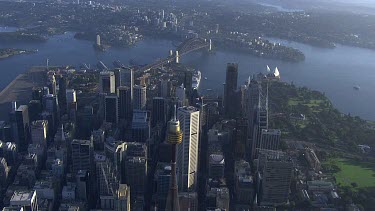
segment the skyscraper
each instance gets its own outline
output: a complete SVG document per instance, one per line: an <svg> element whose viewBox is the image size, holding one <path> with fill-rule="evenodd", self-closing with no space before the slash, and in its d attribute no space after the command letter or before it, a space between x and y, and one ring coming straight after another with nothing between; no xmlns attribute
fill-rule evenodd
<svg viewBox="0 0 375 211"><path fill-rule="evenodd" d="M262 149L275 150L279 150L281 134L281 131L278 129L262 129L261 133L260 144L259 148Z"/></svg>
<svg viewBox="0 0 375 211"><path fill-rule="evenodd" d="M121 119L125 119L130 120L130 119L132 116L132 97L131 88L127 86L121 86L117 88L119 89L118 90L119 106L119 118Z"/></svg>
<svg viewBox="0 0 375 211"><path fill-rule="evenodd" d="M236 196L236 201L238 204L245 205L251 205L253 202L255 192L254 185L254 180L252 176L250 164L244 160L239 160L235 162L234 171L235 182L234 189L234 193Z"/></svg>
<svg viewBox="0 0 375 211"><path fill-rule="evenodd" d="M146 178L147 172L147 147L144 143L130 142L125 142L118 146L119 151L120 149L121 171L121 183L126 183L131 189L132 199L138 196L143 196L145 185L144 183Z"/></svg>
<svg viewBox="0 0 375 211"><path fill-rule="evenodd" d="M42 111L42 104L40 100L31 100L28 104L29 115L30 121L34 121L38 119L39 119L39 115Z"/></svg>
<svg viewBox="0 0 375 211"><path fill-rule="evenodd" d="M167 134L167 142L172 145L171 169L171 177L170 186L167 197L166 206L165 206L167 211L179 211L180 209L179 205L178 192L177 180L176 175L177 171L176 166L176 145L182 144L181 143L183 134L180 127L180 123L176 116L176 106L175 109L173 117L168 123Z"/></svg>
<svg viewBox="0 0 375 211"><path fill-rule="evenodd" d="M8 177L10 169L8 166L8 164L5 158L4 157L0 157L0 178L1 178L0 182L0 186L1 188L5 188L6 186L7 180L8 182ZM3 144L2 142L1 144Z"/></svg>
<svg viewBox="0 0 375 211"><path fill-rule="evenodd" d="M151 117L152 127L155 127L157 123L165 124L167 116L167 105L165 99L161 97L154 97L152 101L152 108Z"/></svg>
<svg viewBox="0 0 375 211"><path fill-rule="evenodd" d="M113 71L115 75L115 88L117 92L117 89L120 85L121 87L121 71L124 69L120 68L115 68Z"/></svg>
<svg viewBox="0 0 375 211"><path fill-rule="evenodd" d="M67 107L69 108L71 103L75 103L77 101L76 98L76 91L73 89L67 89L66 92L66 99Z"/></svg>
<svg viewBox="0 0 375 211"><path fill-rule="evenodd" d="M73 162L72 168L74 175L75 173L76 175L79 170L83 170L90 171L92 167L93 155L93 148L91 142L88 140L82 140L74 139L71 144L72 154L72 164Z"/></svg>
<svg viewBox="0 0 375 211"><path fill-rule="evenodd" d="M10 200L10 207L15 208L17 208L23 210L34 211L38 211L37 194L35 190L31 191L15 191L13 195Z"/></svg>
<svg viewBox="0 0 375 211"><path fill-rule="evenodd" d="M65 77L60 76L58 79L59 88L57 96L58 96L58 105L59 103L61 113L65 113L64 114L67 112L66 91L67 86L67 82Z"/></svg>
<svg viewBox="0 0 375 211"><path fill-rule="evenodd" d="M186 95L184 85L183 83L181 86L176 87L176 96L179 102L180 107L181 106L185 105Z"/></svg>
<svg viewBox="0 0 375 211"><path fill-rule="evenodd" d="M159 86L159 96L165 98L167 98L171 96L171 82L168 78L168 80L161 80Z"/></svg>
<svg viewBox="0 0 375 211"><path fill-rule="evenodd" d="M101 38L99 34L97 34L96 37L96 44L97 46L101 46Z"/></svg>
<svg viewBox="0 0 375 211"><path fill-rule="evenodd" d="M117 173L115 167L114 167L112 162L109 160L103 155L99 154L95 154L95 159L96 175L99 191L100 196L114 196L118 187L119 183L119 181L117 177Z"/></svg>
<svg viewBox="0 0 375 211"><path fill-rule="evenodd" d="M248 119L249 124L248 125L248 138L246 146L246 150L250 152L251 152L253 135L254 133L254 126L256 122L257 106L258 108L259 100L259 91L261 90L261 86L260 82L257 81L249 78L247 88L247 93L245 97L245 99L246 99L244 103L246 108L244 112L246 116ZM247 156L249 158L251 153L248 153Z"/></svg>
<svg viewBox="0 0 375 211"><path fill-rule="evenodd" d="M189 99L190 99L192 92L193 88L192 87L192 80L193 72L191 71L186 71L184 75L184 86L186 89L186 94L188 98Z"/></svg>
<svg viewBox="0 0 375 211"><path fill-rule="evenodd" d="M75 172L76 176L76 191L77 195L76 198L80 200L87 201L89 200L90 185L89 184L89 171L85 170L77 170L79 171Z"/></svg>
<svg viewBox="0 0 375 211"><path fill-rule="evenodd" d="M261 136L263 129L268 129L268 83L265 90L262 85L259 81L255 82L252 80L250 85L254 83L255 87L252 87L255 93L250 94L250 105L255 107L250 108L250 118L254 118L249 122L249 125L253 125L253 127L249 127L250 134L248 139L251 139L251 158L253 159L257 157L257 148L260 148Z"/></svg>
<svg viewBox="0 0 375 211"><path fill-rule="evenodd" d="M265 164L263 171L262 190L261 205L268 205L275 206L286 203L288 202L289 192L292 175L293 164L291 160L286 156L276 156L278 157L271 156L267 156Z"/></svg>
<svg viewBox="0 0 375 211"><path fill-rule="evenodd" d="M33 144L39 144L43 146L47 146L47 139L48 121L46 120L35 120L37 121L33 121L31 125L31 139Z"/></svg>
<svg viewBox="0 0 375 211"><path fill-rule="evenodd" d="M100 92L102 93L106 93L110 94L111 93L115 93L116 89L115 84L115 77L114 72L110 71L103 71L101 72L100 73L100 77L99 82Z"/></svg>
<svg viewBox="0 0 375 211"><path fill-rule="evenodd" d="M118 98L116 94L112 94L110 95L105 96L105 122L114 123L112 124L117 124L119 119L118 99Z"/></svg>
<svg viewBox="0 0 375 211"><path fill-rule="evenodd" d="M133 103L134 101L134 105L133 109L135 109L142 110L146 108L146 88L145 86L135 85L134 86L134 98Z"/></svg>
<svg viewBox="0 0 375 211"><path fill-rule="evenodd" d="M50 93L55 95L57 94L56 89L57 85L56 80L54 73L53 74L49 74L48 77L47 85L50 91Z"/></svg>
<svg viewBox="0 0 375 211"><path fill-rule="evenodd" d="M131 210L130 203L130 187L126 184L120 184L118 189L117 192L117 196L116 211L129 211Z"/></svg>
<svg viewBox="0 0 375 211"><path fill-rule="evenodd" d="M235 110L236 106L236 92L237 88L238 68L238 64L232 63L228 63L227 66L226 75L226 79L224 93L224 100L225 100L224 104L225 114L229 117L233 117L235 116L237 111Z"/></svg>
<svg viewBox="0 0 375 211"><path fill-rule="evenodd" d="M199 116L199 110L194 107L190 106L188 107L182 107L178 108L177 115L178 119L181 124L181 130L183 134L182 144L178 145L177 152L177 161L178 175L179 189L184 192L191 188L195 187L196 180L196 176L195 172L197 171L198 163L199 132L200 127L199 124L200 123Z"/></svg>
<svg viewBox="0 0 375 211"><path fill-rule="evenodd" d="M145 157L130 157L125 161L126 169L125 173L126 177L126 184L130 185L132 198L138 196L142 196L145 192L146 185L147 165L147 161Z"/></svg>
<svg viewBox="0 0 375 211"><path fill-rule="evenodd" d="M267 129L268 127L268 122L267 113L266 111L262 109L258 109L256 114L257 116L255 122L256 120L254 127L251 152L252 159L255 159L257 156L257 148L260 148L261 138L261 134L263 129Z"/></svg>
<svg viewBox="0 0 375 211"><path fill-rule="evenodd" d="M52 94L48 94L43 97L43 106L44 110L52 114L52 122L49 122L52 129L55 129L57 126L59 122L60 115L58 103L57 96Z"/></svg>
<svg viewBox="0 0 375 211"><path fill-rule="evenodd" d="M120 74L120 86L126 86L130 87L130 88L134 86L134 70L131 68L124 68L126 69L121 69Z"/></svg>
<svg viewBox="0 0 375 211"><path fill-rule="evenodd" d="M29 121L28 106L26 105L21 105L15 112L15 118L16 134L15 132L16 137L16 141L17 145L21 151L26 150L29 142L30 136L30 128Z"/></svg>
<svg viewBox="0 0 375 211"><path fill-rule="evenodd" d="M147 111L138 110L134 110L133 115L132 123L131 127L132 131L132 141L139 142L146 142L150 137L150 126L149 115Z"/></svg>
<svg viewBox="0 0 375 211"><path fill-rule="evenodd" d="M252 146L251 150L252 156L251 154L252 158L253 159L257 157L257 148L260 148L261 142L262 129L263 130L268 129L268 107L267 105L263 106L259 102L255 115L255 122L253 131Z"/></svg>
<svg viewBox="0 0 375 211"><path fill-rule="evenodd" d="M77 109L77 104L76 95L76 91L73 89L67 89L65 95L66 95L65 99L66 103L65 108L66 108L66 112L71 120L75 121L77 114L76 115Z"/></svg>

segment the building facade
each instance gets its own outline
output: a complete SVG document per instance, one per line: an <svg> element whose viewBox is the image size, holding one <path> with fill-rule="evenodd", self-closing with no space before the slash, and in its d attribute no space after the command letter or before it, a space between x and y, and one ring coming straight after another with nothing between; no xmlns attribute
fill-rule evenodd
<svg viewBox="0 0 375 211"><path fill-rule="evenodd" d="M182 107L178 108L177 113L177 117L180 122L180 127L183 134L183 138L182 143L177 146L177 165L178 185L179 189L183 191L187 191L192 188L194 189L196 182L196 175L198 164L198 156L200 120L199 121L200 114L199 110L194 107L190 106L188 107Z"/></svg>
<svg viewBox="0 0 375 211"><path fill-rule="evenodd" d="M146 88L145 86L135 85L133 90L134 92L134 109L143 110L146 108L146 99L147 101L146 94Z"/></svg>
<svg viewBox="0 0 375 211"><path fill-rule="evenodd" d="M108 93L106 94L114 93L116 92L115 81L115 76L114 72L110 71L103 71L99 73L101 74L100 75L99 82L100 93Z"/></svg>

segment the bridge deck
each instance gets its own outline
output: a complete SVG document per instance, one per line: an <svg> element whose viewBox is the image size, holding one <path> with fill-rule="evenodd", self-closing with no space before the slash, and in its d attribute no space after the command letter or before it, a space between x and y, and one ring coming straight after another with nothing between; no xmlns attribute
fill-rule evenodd
<svg viewBox="0 0 375 211"><path fill-rule="evenodd" d="M179 58L182 56L194 51L210 46L210 44L205 41L204 41L201 39L199 39L200 43L196 40L192 40L190 39L181 44L177 49L178 50L181 50L181 52L179 51ZM169 56L166 58L156 62L152 63L141 68L139 71L146 71L155 68L159 67L170 62L175 61L177 56L175 55L171 56Z"/></svg>

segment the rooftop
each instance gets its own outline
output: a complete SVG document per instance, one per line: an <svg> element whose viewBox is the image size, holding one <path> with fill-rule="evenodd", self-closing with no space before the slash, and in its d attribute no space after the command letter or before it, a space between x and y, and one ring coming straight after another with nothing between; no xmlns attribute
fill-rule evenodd
<svg viewBox="0 0 375 211"><path fill-rule="evenodd" d="M85 140L75 139L72 141L72 144L81 144L82 145L83 144L90 145L90 141L89 140Z"/></svg>
<svg viewBox="0 0 375 211"><path fill-rule="evenodd" d="M37 127L45 127L48 123L48 121L46 120L37 120L32 122L32 126Z"/></svg>
<svg viewBox="0 0 375 211"><path fill-rule="evenodd" d="M35 194L35 191L15 191L10 201L11 203L14 202L30 202Z"/></svg>
<svg viewBox="0 0 375 211"><path fill-rule="evenodd" d="M114 72L110 71L103 71L99 73L101 74L99 75L103 76L114 75Z"/></svg>
<svg viewBox="0 0 375 211"><path fill-rule="evenodd" d="M210 163L217 164L224 164L224 156L220 154L211 154L210 157Z"/></svg>
<svg viewBox="0 0 375 211"><path fill-rule="evenodd" d="M183 106L185 107L180 107L179 106L178 111L187 112L191 112L189 113L200 111L198 109L192 106Z"/></svg>
<svg viewBox="0 0 375 211"><path fill-rule="evenodd" d="M281 130L277 129L262 129L262 133L272 135L281 135Z"/></svg>
<svg viewBox="0 0 375 211"><path fill-rule="evenodd" d="M147 116L147 111L139 110L134 110L133 115L133 117L132 122L135 123L142 123L147 122L148 114Z"/></svg>

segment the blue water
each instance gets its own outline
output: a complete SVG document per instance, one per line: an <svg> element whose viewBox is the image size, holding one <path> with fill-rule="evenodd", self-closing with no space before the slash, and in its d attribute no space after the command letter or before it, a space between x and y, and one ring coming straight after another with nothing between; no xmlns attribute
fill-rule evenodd
<svg viewBox="0 0 375 211"><path fill-rule="evenodd" d="M268 7L271 7L277 10L277 11L284 12L301 12L304 10L300 9L292 9L286 8L282 6L274 4L264 3L257 3L260 5Z"/></svg>
<svg viewBox="0 0 375 211"><path fill-rule="evenodd" d="M17 29L18 28L14 27L0 26L0 32L13 32L17 30Z"/></svg>
<svg viewBox="0 0 375 211"><path fill-rule="evenodd" d="M299 49L305 53L307 59L299 64L260 58L245 54L226 51L216 51L213 55L200 52L189 54L180 61L201 70L202 78L200 90L212 89L218 92L222 92L222 84L225 79L226 62L239 62L239 84L243 83L249 76L260 71L264 71L267 64L272 68L278 67L283 80L324 92L342 112L360 116L366 119L375 120L375 91L375 51L371 50L344 46L338 46L334 49L326 49L313 47L299 43L278 40L274 40ZM18 75L33 65L44 65L48 57L50 65L77 65L81 63L96 64L99 59L109 66L112 66L112 62L117 59L126 64L131 58L141 64L149 63L168 55L169 49L175 49L171 41L147 39L130 48L111 48L105 52L99 53L94 50L91 42L73 39L73 33L68 33L52 37L47 42L36 44L24 43L10 44L0 43L0 48L7 47L13 47L29 49L39 49L37 54L21 55L0 61L0 89L2 89ZM360 91L353 90L353 85L360 85Z"/></svg>

